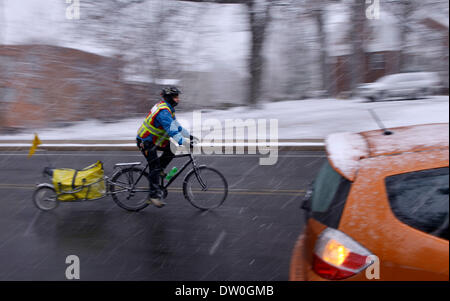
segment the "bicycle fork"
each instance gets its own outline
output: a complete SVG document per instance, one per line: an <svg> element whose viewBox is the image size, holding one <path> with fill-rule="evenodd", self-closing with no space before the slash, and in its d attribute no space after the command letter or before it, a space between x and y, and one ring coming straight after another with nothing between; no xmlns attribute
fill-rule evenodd
<svg viewBox="0 0 450 301"><path fill-rule="evenodd" d="M199 182L202 188L202 191L206 191L208 189L207 185L203 180L200 174L200 171L196 163L194 158L192 158L193 163L192 161L194 171L197 179Z"/></svg>

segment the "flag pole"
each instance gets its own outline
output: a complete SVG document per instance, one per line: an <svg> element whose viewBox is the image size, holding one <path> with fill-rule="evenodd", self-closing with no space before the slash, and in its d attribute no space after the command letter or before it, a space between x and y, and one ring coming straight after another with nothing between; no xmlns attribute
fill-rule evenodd
<svg viewBox="0 0 450 301"><path fill-rule="evenodd" d="M37 134L36 132L33 141L29 151L28 158L32 157L32 156L35 152L39 145L42 144L42 143ZM48 152L46 148L45 151L45 157L49 165L49 167L52 167L52 165L48 157Z"/></svg>

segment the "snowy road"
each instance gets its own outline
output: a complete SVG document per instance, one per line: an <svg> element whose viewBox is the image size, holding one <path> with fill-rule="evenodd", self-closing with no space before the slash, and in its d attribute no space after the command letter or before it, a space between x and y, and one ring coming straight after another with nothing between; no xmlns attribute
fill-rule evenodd
<svg viewBox="0 0 450 301"><path fill-rule="evenodd" d="M141 160L140 155L133 152L54 152L47 157L40 153L27 160L25 152L19 153L0 152L0 263L0 280L65 280L66 265L65 260L68 255L77 255L80 259L80 280L287 280L291 251L302 228L303 214L299 207L304 191L325 158L323 152L280 152L277 164L272 166L258 166L259 156L200 156L199 161L219 169L226 177L230 186L230 194L223 207L210 212L202 213L193 208L177 191L169 193L168 204L164 209L149 207L138 213L129 213L120 208L109 198L93 202L62 204L52 212L42 212L35 208L31 201L34 184L44 180L40 173L49 160L54 166L80 168L99 160L104 162L107 175L111 172L114 163ZM178 178L173 187L181 187ZM179 162L174 160L172 165L181 166Z"/></svg>

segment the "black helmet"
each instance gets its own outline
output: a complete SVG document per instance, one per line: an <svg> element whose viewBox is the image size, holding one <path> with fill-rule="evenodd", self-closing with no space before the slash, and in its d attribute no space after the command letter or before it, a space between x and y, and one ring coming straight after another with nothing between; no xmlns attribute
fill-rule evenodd
<svg viewBox="0 0 450 301"><path fill-rule="evenodd" d="M164 98L163 99L173 106L176 106L177 104L173 99L173 98L179 96L177 95L182 94L180 90L176 87L165 87L167 88L163 88L160 95Z"/></svg>

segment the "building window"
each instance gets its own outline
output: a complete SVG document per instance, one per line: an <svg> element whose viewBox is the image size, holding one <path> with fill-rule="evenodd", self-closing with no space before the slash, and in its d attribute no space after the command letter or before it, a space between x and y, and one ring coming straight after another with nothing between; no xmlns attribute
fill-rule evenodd
<svg viewBox="0 0 450 301"><path fill-rule="evenodd" d="M6 76L9 76L15 71L16 63L13 57L2 55L0 55L0 73L2 73Z"/></svg>
<svg viewBox="0 0 450 301"><path fill-rule="evenodd" d="M380 70L385 69L385 63L384 54L377 53L370 55L370 69L373 70Z"/></svg>
<svg viewBox="0 0 450 301"><path fill-rule="evenodd" d="M0 102L4 102L9 103L14 102L16 98L16 91L14 88L8 87L0 87Z"/></svg>
<svg viewBox="0 0 450 301"><path fill-rule="evenodd" d="M25 61L29 66L29 71L33 72L31 73L36 73L40 71L41 71L41 62L38 56L34 54L27 55Z"/></svg>
<svg viewBox="0 0 450 301"><path fill-rule="evenodd" d="M43 90L39 88L32 88L28 100L29 103L37 104L41 104L42 102L43 94Z"/></svg>

